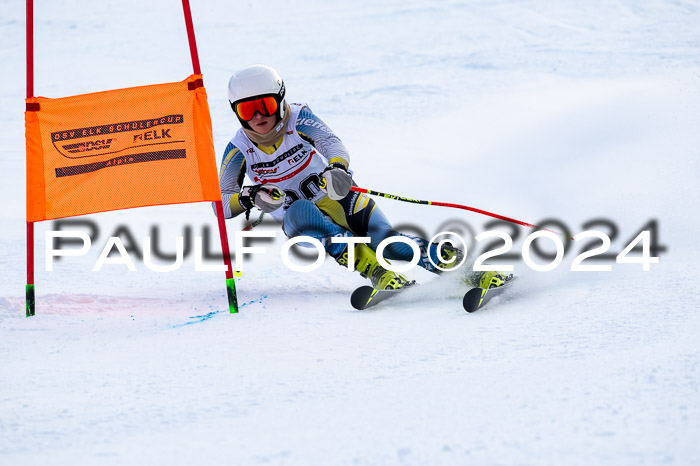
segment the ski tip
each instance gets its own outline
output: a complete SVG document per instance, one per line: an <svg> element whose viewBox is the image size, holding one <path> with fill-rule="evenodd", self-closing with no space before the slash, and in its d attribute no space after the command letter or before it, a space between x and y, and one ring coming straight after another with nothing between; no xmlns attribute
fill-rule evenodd
<svg viewBox="0 0 700 466"><path fill-rule="evenodd" d="M369 299L375 289L370 286L362 286L353 291L351 298L351 304L355 309L360 310L365 310L369 302Z"/></svg>
<svg viewBox="0 0 700 466"><path fill-rule="evenodd" d="M483 298L488 290L480 288L473 288L464 295L463 300L463 307L466 312L471 313L477 310L480 306Z"/></svg>
<svg viewBox="0 0 700 466"><path fill-rule="evenodd" d="M354 308L360 310L366 309L395 296L399 293L404 291L408 288L416 285L416 281L410 281L401 288L395 289L377 290L370 286L363 286L356 289L351 296L351 303Z"/></svg>

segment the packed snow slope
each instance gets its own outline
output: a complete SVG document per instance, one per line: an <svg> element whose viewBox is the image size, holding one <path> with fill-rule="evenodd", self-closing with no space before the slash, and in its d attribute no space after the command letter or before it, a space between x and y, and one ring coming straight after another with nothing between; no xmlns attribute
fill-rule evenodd
<svg viewBox="0 0 700 466"><path fill-rule="evenodd" d="M537 272L523 262L520 251L529 230L498 226L514 238L511 263L521 278L508 298L472 315L461 310L459 277L436 278L418 269L408 273L423 285L372 311L353 311L348 295L365 280L328 260L314 273L292 273L280 262L281 233L274 224L262 224L258 231L276 231L279 238L248 263L237 283L241 313L229 315L222 272L196 272L191 253L174 273L154 273L134 254L135 273L116 263L91 272L103 246L114 232L140 250L144 236L158 237L159 250L173 254L177 236L209 237L212 250L220 250L211 206L200 204L148 208L84 216L82 225L36 224L37 316L25 319L24 3L0 0L0 58L4 72L0 95L0 196L2 203L0 306L0 464L587 464L700 464L700 315L698 307L698 161L700 142L700 3L696 1L388 1L308 2L191 2L198 48L208 94L218 157L238 126L227 103L226 84L232 70L251 63L272 64L284 76L290 101L306 102L346 142L359 186L412 198L464 204L575 234L590 228L610 235L610 272L571 272L570 265L585 245L569 241L564 261L551 272ZM35 95L56 97L184 79L192 70L180 1L36 2ZM473 260L483 247L473 236L496 227L488 217L467 212L380 199L378 203L394 224L432 234L444 228L463 233ZM47 272L45 233L62 228L89 232L91 224L99 229L88 254L56 260ZM640 264L615 264L615 257L641 229L653 229L660 262L644 273ZM232 240L245 223L240 217L226 222Z"/></svg>

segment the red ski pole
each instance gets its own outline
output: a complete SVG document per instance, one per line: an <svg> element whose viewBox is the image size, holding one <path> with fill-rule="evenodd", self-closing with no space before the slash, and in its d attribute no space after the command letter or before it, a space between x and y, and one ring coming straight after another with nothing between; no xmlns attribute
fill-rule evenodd
<svg viewBox="0 0 700 466"><path fill-rule="evenodd" d="M390 199L417 204L428 205L432 205L466 210L489 216L516 224L528 227L552 232L556 234L562 234L545 228L539 227L539 226L501 215L465 205L413 199L384 193L363 188L352 186L350 190L362 193L379 196Z"/></svg>

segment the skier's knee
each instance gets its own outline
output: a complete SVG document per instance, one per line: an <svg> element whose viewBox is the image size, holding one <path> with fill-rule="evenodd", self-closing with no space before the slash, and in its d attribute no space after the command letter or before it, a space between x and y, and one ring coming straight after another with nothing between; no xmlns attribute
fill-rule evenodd
<svg viewBox="0 0 700 466"><path fill-rule="evenodd" d="M287 210L286 216L293 215L291 216L302 215L307 215L314 210L319 210L313 202L308 200L302 199L303 200L298 200L292 203Z"/></svg>
<svg viewBox="0 0 700 466"><path fill-rule="evenodd" d="M292 237L304 234L304 231L308 229L310 225L317 223L322 215L317 206L312 202L308 200L299 200L292 203L287 210L283 222L283 230L288 237Z"/></svg>

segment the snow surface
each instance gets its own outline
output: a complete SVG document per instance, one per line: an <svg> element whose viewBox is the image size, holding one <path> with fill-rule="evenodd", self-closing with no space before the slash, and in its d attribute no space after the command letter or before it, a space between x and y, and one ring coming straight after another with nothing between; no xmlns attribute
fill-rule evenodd
<svg viewBox="0 0 700 466"><path fill-rule="evenodd" d="M364 281L328 260L315 274L290 273L279 260L280 240L267 244L269 253L252 260L237 283L242 312L228 315L223 273L195 272L192 257L175 273L155 273L136 260L136 273L114 264L90 272L110 233L127 224L137 241L157 227L163 250L169 252L188 226L199 237L210 227L214 246L216 226L208 204L146 208L87 216L101 231L88 256L58 260L52 273L45 270L44 233L54 229L53 221L36 224L37 316L24 318L25 253L23 100L25 95L24 3L0 0L0 59L4 73L0 96L0 188L2 228L0 306L0 464L700 464L700 314L698 310L698 159L700 144L700 7L699 1L517 1L191 2L219 157L237 126L226 100L226 82L233 69L258 61L276 66L286 80L290 100L305 101L340 135L350 150L357 181L364 187L414 198L466 204L532 222L559 218L577 234L590 219L609 219L620 229L610 251L619 252L649 219L658 219L660 243L669 248L646 274L639 265L613 264L613 272L569 272L573 252L553 272L539 273L516 261L520 281L516 295L474 315L462 312L455 279L438 280L418 269L410 274L424 284L374 311L353 311L348 294ZM55 97L184 79L192 71L180 1L36 2L35 95ZM490 219L472 213L379 200L394 224L418 223L431 234L444 222L481 233ZM237 219L227 222L231 238L245 223Z"/></svg>

